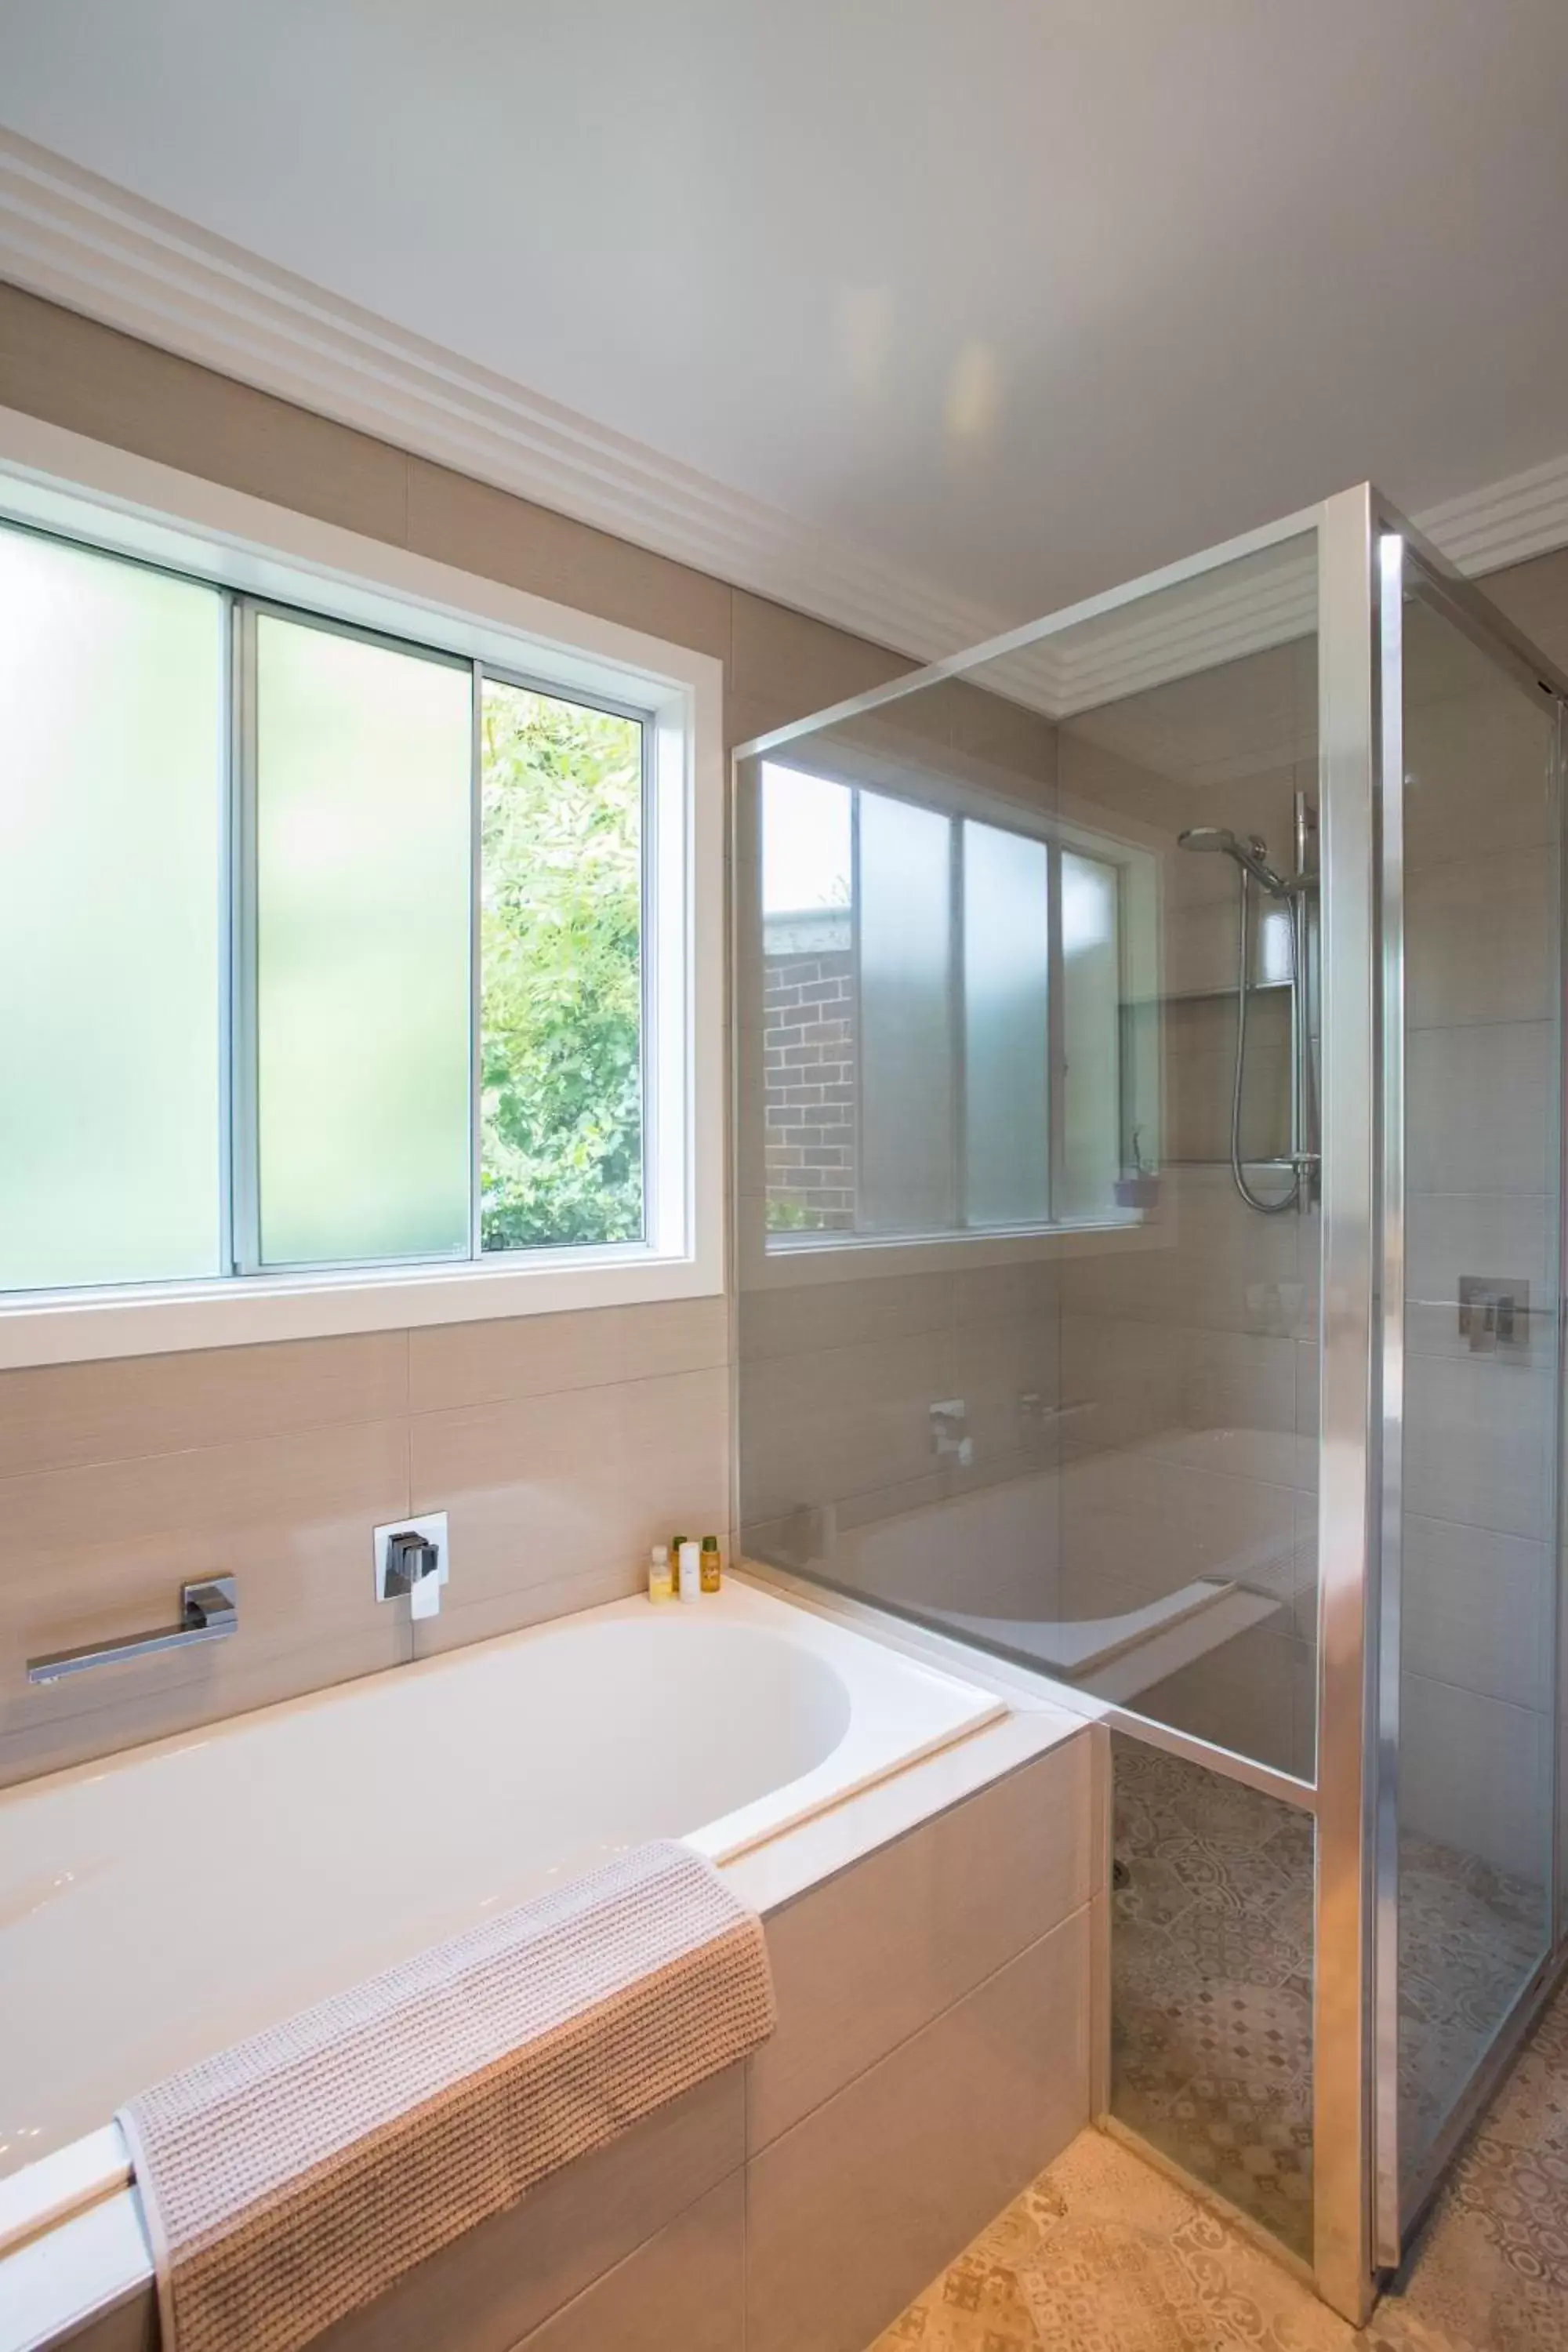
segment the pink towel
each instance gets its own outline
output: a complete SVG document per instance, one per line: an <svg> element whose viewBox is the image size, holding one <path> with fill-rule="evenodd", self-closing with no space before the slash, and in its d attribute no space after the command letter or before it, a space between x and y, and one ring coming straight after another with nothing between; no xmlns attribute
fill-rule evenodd
<svg viewBox="0 0 1568 2352"><path fill-rule="evenodd" d="M519 2200L538 2180L745 2054L773 2031L774 1999L762 1926L708 1863L679 1843L650 1843L438 1946L172 2077L121 2111L153 2250L165 2352L292 2352L467 2230Z"/></svg>

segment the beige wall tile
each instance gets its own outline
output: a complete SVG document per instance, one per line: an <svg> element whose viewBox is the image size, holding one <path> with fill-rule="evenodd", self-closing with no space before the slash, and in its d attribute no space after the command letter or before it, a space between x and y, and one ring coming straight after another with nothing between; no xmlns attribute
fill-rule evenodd
<svg viewBox="0 0 1568 2352"><path fill-rule="evenodd" d="M516 2348L521 2352L743 2352L746 2339L744 2301L744 2192L738 2173L714 2189Z"/></svg>
<svg viewBox="0 0 1568 2352"><path fill-rule="evenodd" d="M69 1364L0 1372L0 1477L216 1445L346 1423L390 1420L408 1410L407 1336L401 1330L293 1342Z"/></svg>
<svg viewBox="0 0 1568 2352"><path fill-rule="evenodd" d="M319 2340L324 2352L506 2352L541 2327L596 2282L734 2174L743 2157L743 2071L736 2065L645 2119L620 2139L547 2178L519 2204L474 2229L421 2265L374 2305L342 2321ZM609 2336L604 2345L637 2340Z"/></svg>
<svg viewBox="0 0 1568 2352"><path fill-rule="evenodd" d="M747 2352L860 2352L919 2291L1088 2122L1088 1913L1085 1907L751 2159L747 2182Z"/></svg>
<svg viewBox="0 0 1568 2352"><path fill-rule="evenodd" d="M237 1640L176 1680L155 1677L153 1664L113 1669L111 1692L99 1688L88 1701L78 1692L67 1708L47 1706L43 1694L29 1693L5 1709L0 1730L0 1785L8 1785L331 1686L397 1665L409 1658L409 1630L401 1611L379 1610L377 1622L331 1636L313 1634L309 1616L302 1617L297 1646L232 1657Z"/></svg>
<svg viewBox="0 0 1568 2352"><path fill-rule="evenodd" d="M413 1654L421 1659L630 1597L646 1589L647 1559L640 1554L602 1568L573 1570L532 1583L503 1584L473 1596L460 1585L454 1598L452 1584L444 1589L439 1614L412 1626Z"/></svg>
<svg viewBox="0 0 1568 2352"><path fill-rule="evenodd" d="M1406 1047L1406 1163L1409 1192L1532 1192L1549 1191L1550 1154L1554 1131L1551 1025L1542 1022L1415 1031Z"/></svg>
<svg viewBox="0 0 1568 2352"><path fill-rule="evenodd" d="M722 658L729 653L731 590L709 575L421 457L407 458L406 544L416 551Z"/></svg>
<svg viewBox="0 0 1568 2352"><path fill-rule="evenodd" d="M738 1309L738 1352L743 1363L774 1356L819 1353L830 1349L946 1328L952 1318L953 1276L944 1273L805 1282L741 1293Z"/></svg>
<svg viewBox="0 0 1568 2352"><path fill-rule="evenodd" d="M1405 1019L1409 1029L1509 1022L1540 1022L1552 1017L1555 975L1554 860L1531 848L1497 856L1467 855L1416 868L1408 877L1405 898Z"/></svg>
<svg viewBox="0 0 1568 2352"><path fill-rule="evenodd" d="M1562 549L1488 574L1481 583L1486 593L1545 652L1562 667L1568 667L1568 549Z"/></svg>
<svg viewBox="0 0 1568 2352"><path fill-rule="evenodd" d="M952 1332L937 1328L804 1354L759 1359L748 1370L744 1389L745 1444L742 1454L742 1516L748 1519L775 1517L802 1505L900 1484L929 1475L935 1465L930 1405L952 1394L953 1348Z"/></svg>
<svg viewBox="0 0 1568 2352"><path fill-rule="evenodd" d="M103 1746L123 1744L117 1723L139 1739L405 1656L406 1625L373 1598L370 1536L374 1526L408 1509L406 1423L400 1421L331 1427L194 1451L10 1478L0 1483L0 1507L15 1545L0 1625L0 1734L14 1762L30 1749L58 1761L63 1726L67 1745L92 1736L83 1719L102 1709ZM127 1634L173 1620L180 1582L216 1572L239 1580L240 1631L228 1643L34 1689L21 1678L25 1657L102 1635Z"/></svg>
<svg viewBox="0 0 1568 2352"><path fill-rule="evenodd" d="M1405 846L1409 877L1430 864L1524 849L1548 852L1554 834L1546 758L1548 732L1543 711L1500 673L1488 673L1483 690L1448 696L1426 709L1406 711L1405 771L1413 780L1405 796ZM1451 658L1446 646L1438 656L1445 663Z"/></svg>
<svg viewBox="0 0 1568 2352"><path fill-rule="evenodd" d="M1551 1846L1551 1730L1550 1717L1407 1673L1401 1680L1401 1817L1405 1828L1539 1885L1545 1878Z"/></svg>
<svg viewBox="0 0 1568 2352"><path fill-rule="evenodd" d="M1406 1224L1406 1344L1421 1354L1469 1355L1469 1339L1458 1329L1458 1280L1466 1274L1528 1284L1532 1313L1523 1326L1522 1350L1510 1349L1507 1361L1546 1366L1556 1345L1548 1267L1554 1212L1546 1195L1500 1192L1458 1193L1415 1192L1408 1198Z"/></svg>
<svg viewBox="0 0 1568 2352"><path fill-rule="evenodd" d="M729 685L734 701L733 724L742 730L731 737L737 741L807 716L899 676L914 666L905 658L763 598L738 590L734 592Z"/></svg>
<svg viewBox="0 0 1568 2352"><path fill-rule="evenodd" d="M1552 1383L1548 1374L1483 1356L1436 1358L1412 1355L1406 1362L1405 1412L1405 1507L1415 1514L1540 1540L1547 1535L1552 1444Z"/></svg>
<svg viewBox="0 0 1568 2352"><path fill-rule="evenodd" d="M721 1297L433 1327L408 1333L410 1409L416 1414L712 1367L728 1360L728 1302Z"/></svg>
<svg viewBox="0 0 1568 2352"><path fill-rule="evenodd" d="M452 1568L442 1612L579 1577L625 1570L629 1591L646 1572L647 1548L679 1524L717 1531L727 1526L729 1383L724 1366L416 1416L412 1423L413 1509L449 1512Z"/></svg>
<svg viewBox="0 0 1568 2352"><path fill-rule="evenodd" d="M1089 1742L1087 1731L935 1819L769 1917L768 1941L780 2005L779 2030L748 2064L748 2146L754 2153L1087 1902L1090 1877Z"/></svg>
<svg viewBox="0 0 1568 2352"><path fill-rule="evenodd" d="M1406 1672L1537 1710L1551 1706L1553 1594L1550 1553L1547 1545L1408 1514L1404 1524L1401 1584L1401 1658Z"/></svg>
<svg viewBox="0 0 1568 2352"><path fill-rule="evenodd" d="M0 403L171 466L392 543L404 543L408 461L403 451L34 297L0 283Z"/></svg>

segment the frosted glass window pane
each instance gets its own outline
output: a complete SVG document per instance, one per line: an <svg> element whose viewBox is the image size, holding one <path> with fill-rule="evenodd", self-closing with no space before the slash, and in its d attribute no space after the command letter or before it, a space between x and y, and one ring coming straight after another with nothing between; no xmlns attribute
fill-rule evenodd
<svg viewBox="0 0 1568 2352"><path fill-rule="evenodd" d="M1062 858L1063 1029L1064 1034L1062 1215L1085 1218L1113 1205L1115 1182L1121 1170L1121 998L1118 873L1113 865L1067 850ZM1141 1153L1151 1139L1140 1138Z"/></svg>
<svg viewBox="0 0 1568 2352"><path fill-rule="evenodd" d="M220 856L223 781L222 604L213 590L0 528L0 1286L7 1289L206 1276L220 1272Z"/></svg>
<svg viewBox="0 0 1568 2352"><path fill-rule="evenodd" d="M1048 856L1043 842L969 821L963 828L965 1219L971 1226L1044 1222L1048 1213L1047 1108L1048 1088Z"/></svg>
<svg viewBox="0 0 1568 2352"><path fill-rule="evenodd" d="M257 632L257 990L260 1240L263 1264L279 1265L468 1254L470 1184L469 1097L471 672L263 613Z"/></svg>
<svg viewBox="0 0 1568 2352"><path fill-rule="evenodd" d="M643 1233L641 951L641 823L643 730L640 721L493 680L483 689L481 1244L485 1250L636 1241Z"/></svg>
<svg viewBox="0 0 1568 2352"><path fill-rule="evenodd" d="M861 792L859 801L858 910L861 1145L859 1225L870 1231L916 1233L951 1229L954 1217L951 860L952 824L945 816L876 793Z"/></svg>

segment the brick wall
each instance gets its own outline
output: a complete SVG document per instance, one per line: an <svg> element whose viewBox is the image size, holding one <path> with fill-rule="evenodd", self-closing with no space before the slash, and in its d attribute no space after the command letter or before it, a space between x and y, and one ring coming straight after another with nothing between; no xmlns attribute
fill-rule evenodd
<svg viewBox="0 0 1568 2352"><path fill-rule="evenodd" d="M850 1230L855 1214L854 973L847 912L830 911L817 916L767 918L764 959L764 1094L767 1124L766 1174L769 1225L778 1229Z"/></svg>

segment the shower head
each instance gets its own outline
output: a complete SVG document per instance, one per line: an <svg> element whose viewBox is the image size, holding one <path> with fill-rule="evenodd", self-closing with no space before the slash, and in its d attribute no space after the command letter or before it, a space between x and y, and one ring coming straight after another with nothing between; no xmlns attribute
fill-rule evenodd
<svg viewBox="0 0 1568 2352"><path fill-rule="evenodd" d="M1290 886L1267 863L1267 845L1260 836L1253 835L1244 841L1227 827L1198 826L1186 829L1178 835L1178 847L1195 852L1217 852L1229 856L1273 897L1289 898Z"/></svg>

